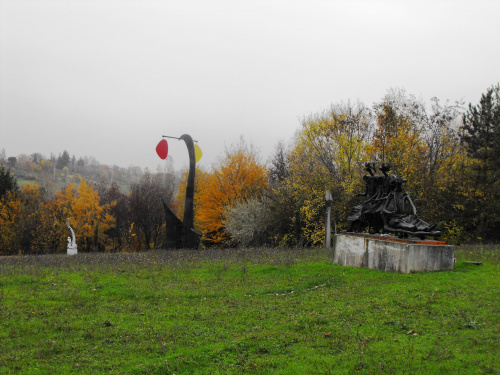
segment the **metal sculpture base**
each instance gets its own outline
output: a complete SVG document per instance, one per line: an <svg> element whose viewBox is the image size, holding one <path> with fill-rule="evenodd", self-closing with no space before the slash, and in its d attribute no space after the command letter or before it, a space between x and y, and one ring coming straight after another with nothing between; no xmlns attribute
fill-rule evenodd
<svg viewBox="0 0 500 375"><path fill-rule="evenodd" d="M411 239L403 239L387 235L377 235L345 232L334 236L333 264L358 267L394 272L405 273L447 270L453 270L454 262L454 247L449 245L442 241Z"/></svg>
<svg viewBox="0 0 500 375"><path fill-rule="evenodd" d="M202 235L194 230L194 212L193 208L194 200L195 182L196 158L193 140L189 134L183 134L178 140L184 140L188 149L190 164L188 177L186 187L186 191L184 207L184 215L182 223L168 207L164 201L162 201L164 206L166 227L165 232L164 249L197 249ZM163 136L170 138L177 138L175 137Z"/></svg>
<svg viewBox="0 0 500 375"><path fill-rule="evenodd" d="M163 202L166 218L166 234L164 244L164 249L198 249L201 237L201 234L190 228L177 218L175 214L169 209L167 205Z"/></svg>

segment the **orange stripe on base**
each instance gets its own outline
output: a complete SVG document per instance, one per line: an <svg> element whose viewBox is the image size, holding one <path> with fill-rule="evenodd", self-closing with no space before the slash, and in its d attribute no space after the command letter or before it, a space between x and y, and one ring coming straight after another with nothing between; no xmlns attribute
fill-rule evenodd
<svg viewBox="0 0 500 375"><path fill-rule="evenodd" d="M379 240L383 240L393 242L405 243L410 244L435 245L442 246L447 245L445 241L432 240L410 239L405 238L405 239L390 236L374 235L366 233L341 232L340 234L367 238Z"/></svg>

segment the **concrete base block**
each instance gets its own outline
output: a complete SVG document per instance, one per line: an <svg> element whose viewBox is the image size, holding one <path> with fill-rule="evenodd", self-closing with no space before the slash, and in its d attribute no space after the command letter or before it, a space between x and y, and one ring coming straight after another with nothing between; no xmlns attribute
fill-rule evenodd
<svg viewBox="0 0 500 375"><path fill-rule="evenodd" d="M342 233L334 236L333 259L334 264L366 268L403 273L445 270L453 270L454 260L454 247L441 241L427 240L400 239L392 236L355 233Z"/></svg>

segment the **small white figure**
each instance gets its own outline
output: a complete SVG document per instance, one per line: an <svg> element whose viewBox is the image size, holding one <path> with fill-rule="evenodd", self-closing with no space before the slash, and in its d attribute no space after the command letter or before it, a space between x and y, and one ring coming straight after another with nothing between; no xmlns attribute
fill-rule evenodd
<svg viewBox="0 0 500 375"><path fill-rule="evenodd" d="M77 253L77 246L76 241L75 234L69 223L67 225L71 232L72 236L72 238L68 237L67 251L67 255L76 255Z"/></svg>

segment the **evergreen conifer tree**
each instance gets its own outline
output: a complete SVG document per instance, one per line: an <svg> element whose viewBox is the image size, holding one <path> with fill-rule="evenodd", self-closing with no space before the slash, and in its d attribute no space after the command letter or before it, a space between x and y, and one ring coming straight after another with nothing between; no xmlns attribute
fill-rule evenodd
<svg viewBox="0 0 500 375"><path fill-rule="evenodd" d="M473 165L471 173L475 184L476 196L475 202L477 215L476 226L478 235L488 237L500 227L500 172L500 85L498 84L488 89L482 96L478 105L469 104L468 111L464 114L461 138L466 148L468 155L476 161Z"/></svg>
<svg viewBox="0 0 500 375"><path fill-rule="evenodd" d="M6 169L3 165L0 165L0 198L1 198L9 191L17 191L18 189L17 181L15 177L10 171L10 169Z"/></svg>

